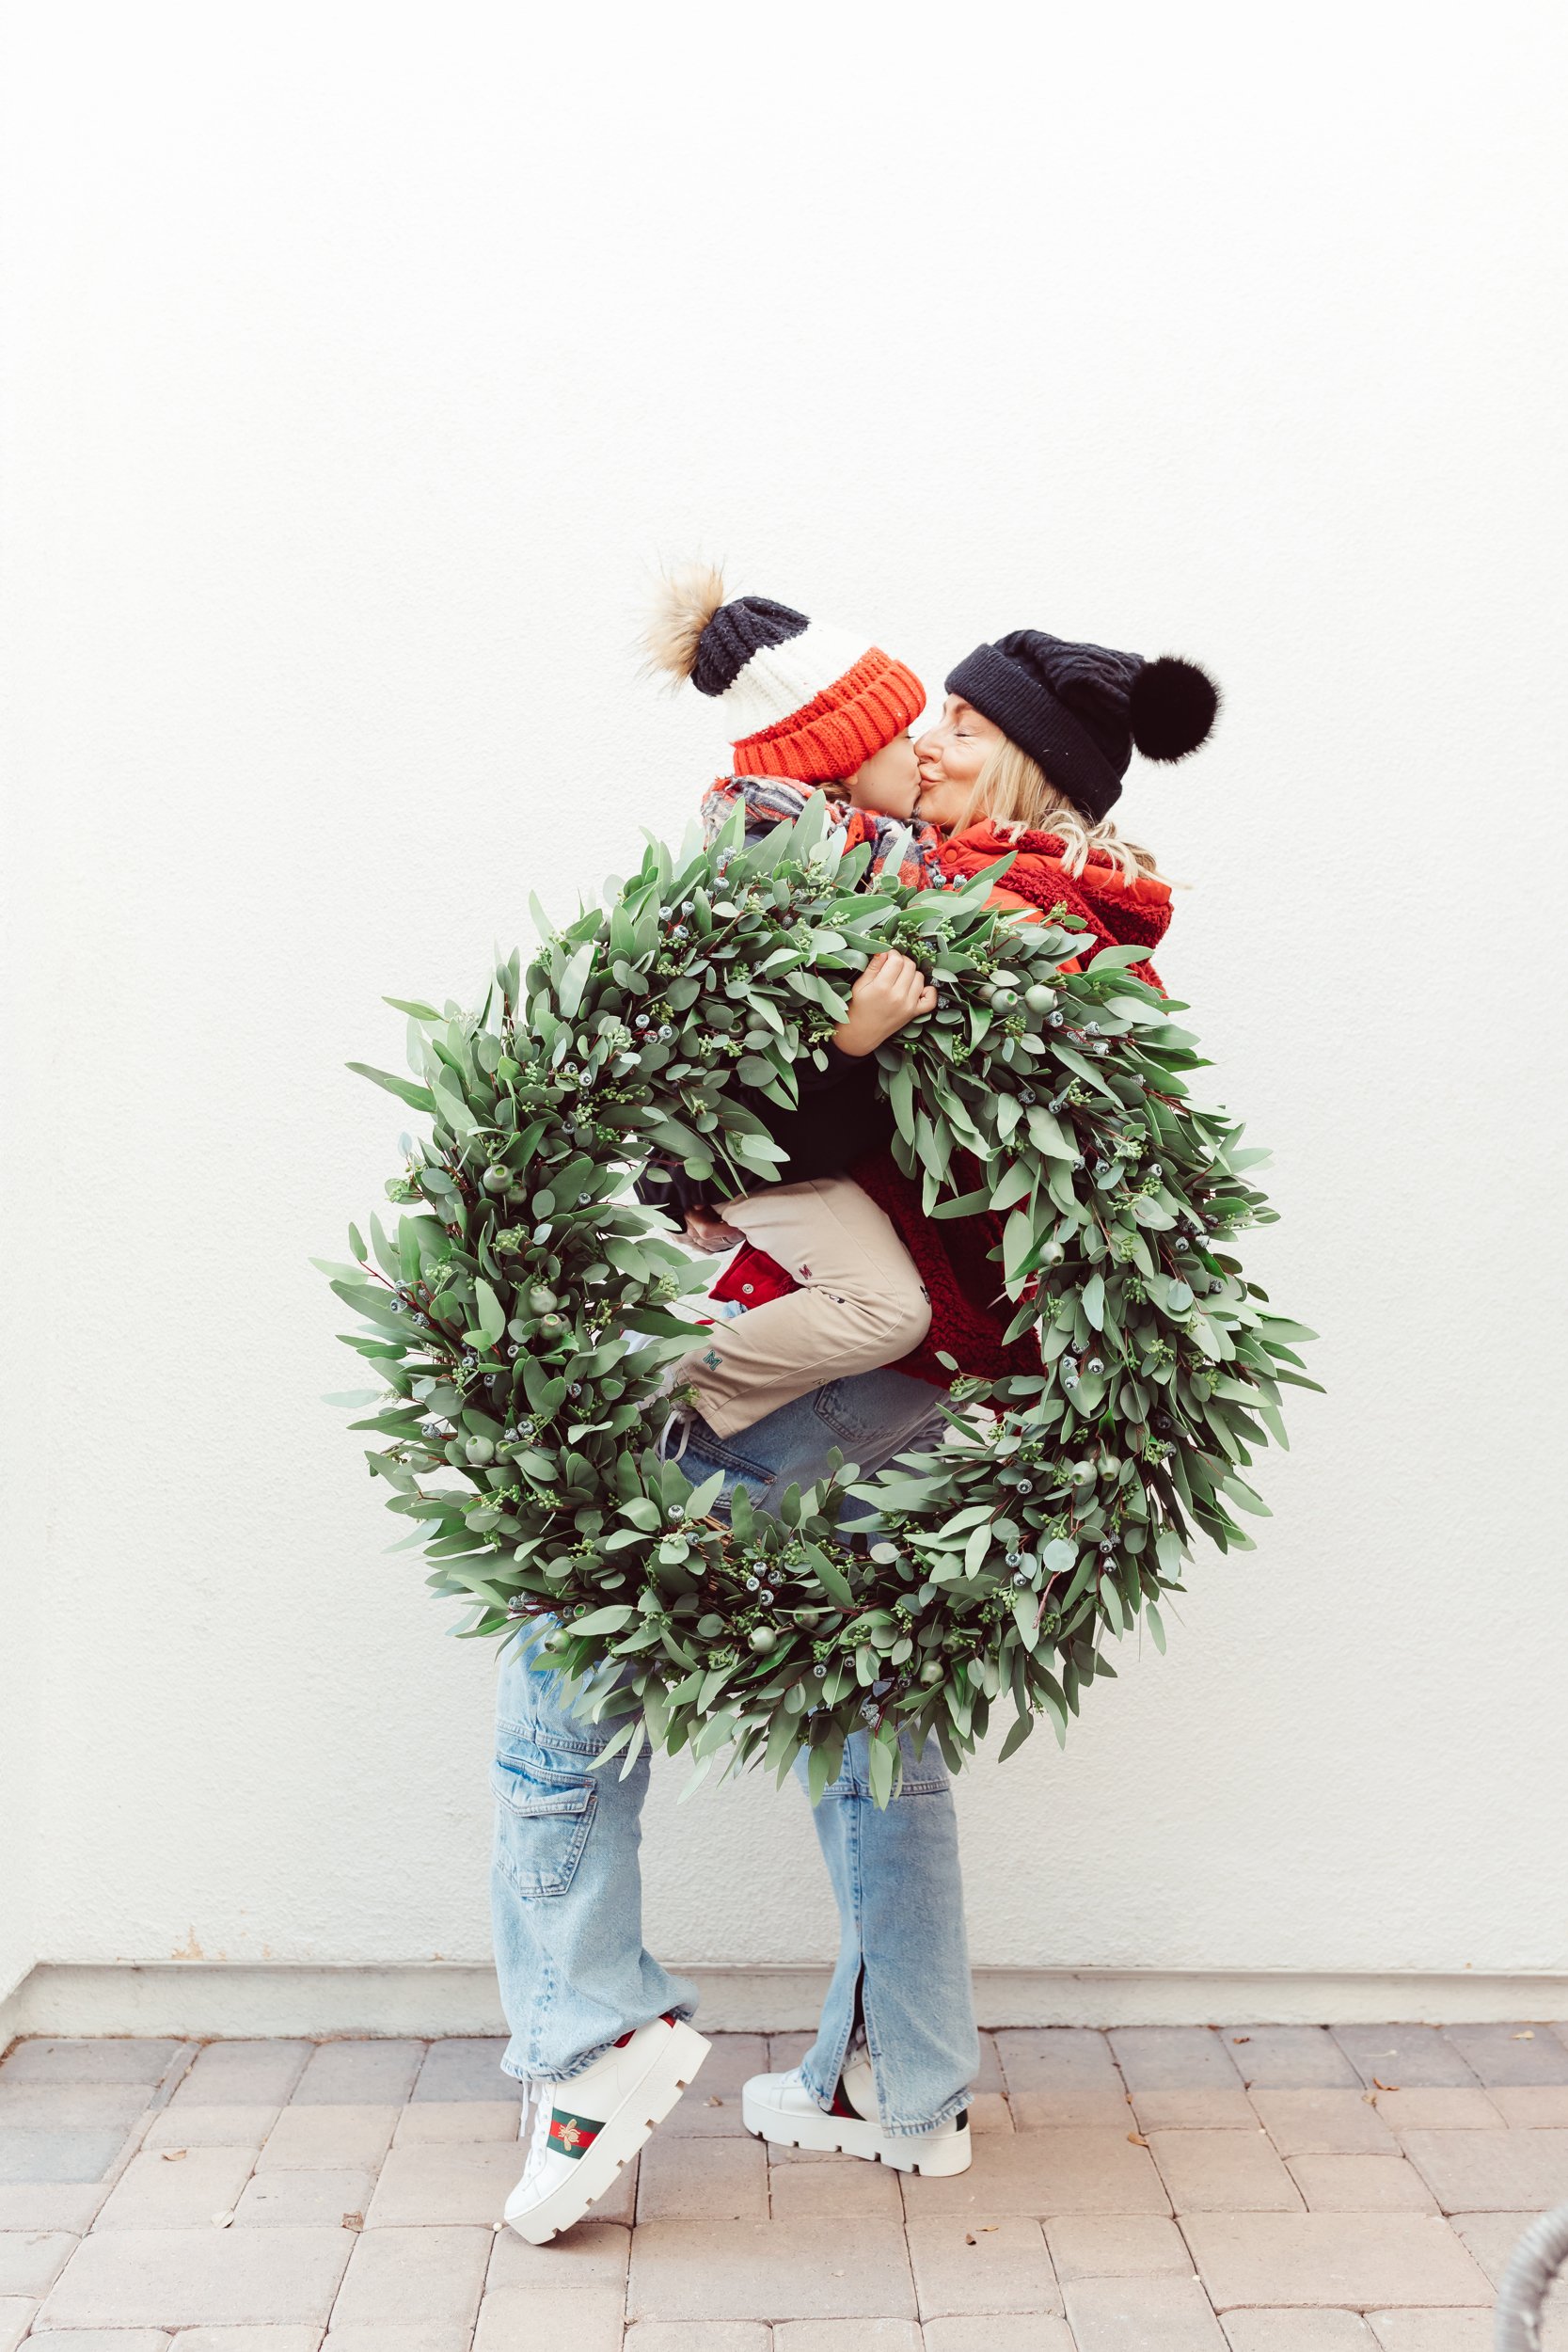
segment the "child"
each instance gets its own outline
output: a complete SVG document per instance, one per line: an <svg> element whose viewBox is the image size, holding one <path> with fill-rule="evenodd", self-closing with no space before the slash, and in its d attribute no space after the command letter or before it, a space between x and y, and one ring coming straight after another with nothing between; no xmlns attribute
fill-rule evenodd
<svg viewBox="0 0 1568 2352"><path fill-rule="evenodd" d="M921 1343L930 1325L930 1304L911 1258L883 1213L842 1171L848 1161L886 1147L892 1120L876 1083L875 1048L935 1005L935 993L910 958L878 955L852 986L847 1015L827 1043L825 1070L808 1057L797 1065L800 1107L789 1112L752 1093L746 1096L787 1154L780 1178L712 1212L712 1191L670 1169L644 1177L705 1242L744 1239L787 1273L792 1288L713 1332L672 1369L671 1387L687 1391L713 1434L725 1438L826 1382L890 1363ZM734 773L712 790L705 810L711 834L744 797L752 834L796 813L816 787L911 800L919 779L909 726L924 707L924 689L911 672L876 647L765 597L726 600L719 573L695 565L665 580L647 642L653 664L717 701L731 732ZM905 845L908 830L875 813L849 817L859 837L871 838L876 865Z"/></svg>

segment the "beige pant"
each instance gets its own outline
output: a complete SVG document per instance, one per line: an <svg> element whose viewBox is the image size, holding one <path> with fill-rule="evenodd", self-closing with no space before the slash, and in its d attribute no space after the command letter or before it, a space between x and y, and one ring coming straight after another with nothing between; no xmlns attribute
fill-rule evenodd
<svg viewBox="0 0 1568 2352"><path fill-rule="evenodd" d="M932 1319L928 1297L911 1260L885 1214L850 1179L841 1177L772 1187L718 1208L715 1213L786 1269L801 1288L715 1327L708 1338L683 1359L675 1376L695 1389L698 1408L716 1434L726 1438L830 1380L886 1365L908 1354L926 1336Z"/></svg>

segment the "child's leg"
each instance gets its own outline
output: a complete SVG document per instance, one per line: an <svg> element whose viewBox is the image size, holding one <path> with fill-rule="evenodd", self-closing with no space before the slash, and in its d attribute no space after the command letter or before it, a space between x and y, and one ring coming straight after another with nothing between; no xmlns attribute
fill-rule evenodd
<svg viewBox="0 0 1568 2352"><path fill-rule="evenodd" d="M721 1207L721 1216L785 1268L802 1287L716 1327L683 1361L675 1377L694 1386L698 1410L718 1437L731 1436L823 1383L893 1363L914 1348L929 1329L931 1307L915 1267L886 1215L849 1178L836 1178L772 1187Z"/></svg>

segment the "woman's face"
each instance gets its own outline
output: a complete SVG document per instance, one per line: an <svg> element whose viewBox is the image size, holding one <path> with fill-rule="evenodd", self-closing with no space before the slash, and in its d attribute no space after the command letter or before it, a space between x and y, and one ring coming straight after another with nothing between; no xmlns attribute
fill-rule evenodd
<svg viewBox="0 0 1568 2352"><path fill-rule="evenodd" d="M920 780L915 749L907 729L865 761L845 787L851 805L907 820L911 818Z"/></svg>
<svg viewBox="0 0 1568 2352"><path fill-rule="evenodd" d="M914 807L914 816L944 831L960 822L967 812L978 776L994 749L1006 739L1001 729L960 697L948 695L941 721L917 740L914 747L920 779Z"/></svg>

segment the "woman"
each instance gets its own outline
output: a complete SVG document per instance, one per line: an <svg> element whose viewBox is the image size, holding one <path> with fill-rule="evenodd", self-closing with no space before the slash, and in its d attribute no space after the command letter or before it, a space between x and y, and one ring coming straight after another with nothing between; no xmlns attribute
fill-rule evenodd
<svg viewBox="0 0 1568 2352"><path fill-rule="evenodd" d="M513 2029L507 2069L535 2085L528 2164L505 2214L525 2237L546 2239L588 2211L678 2096L707 2048L688 2024L695 1992L662 1968L642 1945L637 1853L647 1756L627 1775L593 1770L605 1733L573 1715L556 1677L535 1673L515 1645L503 1658L498 1699L495 1935L503 2000ZM1209 733L1218 696L1201 671L1023 631L977 649L948 676L943 720L919 739L918 818L936 831L942 871L955 881L1013 855L997 900L1043 914L1059 907L1085 922L1085 954L1106 940L1156 946L1169 922L1169 895L1147 852L1122 841L1108 819L1135 745L1151 758L1180 759ZM742 2094L746 2127L770 2141L854 2153L907 2169L953 2174L970 2162L965 2101L977 2056L951 1791L933 1744L917 1753L906 1733L904 1787L883 1813L871 1804L864 1734L847 1742L840 1776L814 1811L841 1916L841 1947L815 2046L792 2074L753 2077ZM795 1481L820 1475L834 1441L866 1471L941 1433L931 1391L950 1375L917 1351L899 1366L836 1382L756 1422L734 1446L698 1422L682 1460L694 1482L721 1470L728 1490L743 1481L762 1506ZM966 1371L1013 1369L995 1312L994 1218L931 1224L917 1192L884 1152L858 1161L852 1174L895 1224L933 1293L934 1325ZM968 1361L954 1342L964 1318Z"/></svg>

